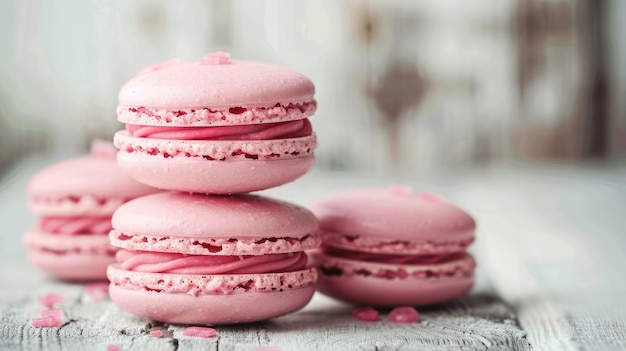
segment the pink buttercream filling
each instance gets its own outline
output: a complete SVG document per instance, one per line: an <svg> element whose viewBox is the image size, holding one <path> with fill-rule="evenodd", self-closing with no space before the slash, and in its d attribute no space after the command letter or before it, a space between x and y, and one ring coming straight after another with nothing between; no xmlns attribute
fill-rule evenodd
<svg viewBox="0 0 626 351"><path fill-rule="evenodd" d="M161 139L186 140L268 140L294 138L308 136L312 134L312 128L308 119L303 119L294 121L245 125L206 127L174 127L148 126L127 124L126 129L131 136L137 137Z"/></svg>
<svg viewBox="0 0 626 351"><path fill-rule="evenodd" d="M381 263L419 265L425 265L449 262L462 258L466 253L459 253L436 255L405 255L383 254L378 254L362 252L351 251L334 248L325 248L323 252L327 255L342 258L354 260Z"/></svg>
<svg viewBox="0 0 626 351"><path fill-rule="evenodd" d="M151 273L196 274L228 274L275 273L305 270L307 263L307 255L301 252L282 254L272 254L256 256L222 256L188 255L173 253L138 251L133 251L122 249L116 254L116 258L121 267L126 270Z"/></svg>
<svg viewBox="0 0 626 351"><path fill-rule="evenodd" d="M40 220L39 225L42 230L48 233L57 234L67 234L71 235L90 234L108 234L112 227L110 217L71 217L67 218L61 217L45 217Z"/></svg>
<svg viewBox="0 0 626 351"><path fill-rule="evenodd" d="M332 231L322 231L324 245L328 247L343 248L341 249L348 250L381 254L394 254L398 252L410 253L414 256L419 255L438 255L462 252L466 251L467 247L474 241L473 232L467 233L463 239L452 241L419 241L399 240L383 241L378 238L374 238L351 235L340 234Z"/></svg>

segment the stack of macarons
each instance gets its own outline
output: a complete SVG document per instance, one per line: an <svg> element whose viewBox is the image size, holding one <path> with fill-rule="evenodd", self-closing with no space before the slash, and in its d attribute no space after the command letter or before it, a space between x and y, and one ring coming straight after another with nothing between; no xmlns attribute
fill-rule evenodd
<svg viewBox="0 0 626 351"><path fill-rule="evenodd" d="M137 182L120 170L115 159L116 149L109 143L94 141L90 155L72 159L52 165L40 171L31 178L27 187L29 209L40 218L37 224L25 234L23 239L30 261L56 278L75 281L100 280L106 279L106 266L115 261L115 248L109 245L108 234L111 228L111 217L114 211L125 202L134 198L157 192L155 188Z"/></svg>
<svg viewBox="0 0 626 351"><path fill-rule="evenodd" d="M112 245L119 248L116 263L109 266L110 297L120 308L140 316L163 322L190 324L219 324L249 322L276 317L297 310L309 302L315 290L317 271L309 264L305 251L315 249L320 243L317 218L307 209L288 203L245 193L277 186L292 181L305 174L313 164L316 139L308 119L315 111L314 86L308 78L287 68L256 62L231 60L227 53L217 52L192 62L168 61L145 68L123 86L119 94L118 118L126 127L114 136L119 166L138 182L171 191L135 199L120 207L114 214L110 239Z"/></svg>

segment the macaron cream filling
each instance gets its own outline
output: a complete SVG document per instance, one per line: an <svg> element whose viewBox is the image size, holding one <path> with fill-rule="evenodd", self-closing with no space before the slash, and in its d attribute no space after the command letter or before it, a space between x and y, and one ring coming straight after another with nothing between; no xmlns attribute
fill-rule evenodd
<svg viewBox="0 0 626 351"><path fill-rule="evenodd" d="M290 272L304 270L307 265L307 256L303 252L250 256L224 256L190 255L175 253L151 252L123 250L118 251L116 257L121 268L131 271L151 273L194 274L252 274Z"/></svg>
<svg viewBox="0 0 626 351"><path fill-rule="evenodd" d="M348 250L355 250L373 253L390 254L399 252L410 253L417 255L425 255L447 254L457 252L463 252L473 243L474 239L472 235L473 231L467 233L467 239L443 241L427 241L387 240L380 238L363 237L356 235L350 235L338 233L326 230L322 232L323 241L325 246L341 248Z"/></svg>
<svg viewBox="0 0 626 351"><path fill-rule="evenodd" d="M44 232L55 234L75 235L90 234L100 234L107 235L112 228L110 217L43 217L39 222L39 226Z"/></svg>
<svg viewBox="0 0 626 351"><path fill-rule="evenodd" d="M419 256L403 254L375 254L363 252L359 252L325 247L323 250L325 255L347 259L380 263L421 265L438 264L454 261L463 257L466 253L459 252L450 254L438 255L419 255Z"/></svg>
<svg viewBox="0 0 626 351"><path fill-rule="evenodd" d="M246 125L205 127L175 127L147 126L127 124L126 129L131 137L182 140L267 140L303 137L312 135L312 128L308 119L294 121Z"/></svg>

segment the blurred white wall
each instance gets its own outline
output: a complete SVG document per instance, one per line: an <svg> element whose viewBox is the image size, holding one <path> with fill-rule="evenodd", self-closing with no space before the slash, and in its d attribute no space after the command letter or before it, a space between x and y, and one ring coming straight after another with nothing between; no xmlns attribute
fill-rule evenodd
<svg viewBox="0 0 626 351"><path fill-rule="evenodd" d="M26 1L8 0L0 3L0 161L24 151L46 149L63 154L75 153L85 148L93 137L108 138L121 126L116 120L117 91L140 67L176 56L188 61L212 51L228 50L234 58L260 60L289 66L309 76L316 85L319 110L312 120L320 141L317 167L375 172L391 170L423 173L438 170L450 171L524 155L524 147L541 145L538 152L525 152L531 156L549 154L540 143L533 142L534 128L552 127L568 117L569 100L578 93L581 80L575 77L585 74L579 43L573 40L558 41L544 52L543 72L531 80L524 95L519 86L520 37L515 28L522 5L531 7L543 0L452 0L344 1L322 0L290 1L211 1L191 0L176 2L161 0L108 1L100 0ZM625 16L612 13L612 23ZM574 1L560 0L572 9ZM615 44L624 36L614 36Z"/></svg>

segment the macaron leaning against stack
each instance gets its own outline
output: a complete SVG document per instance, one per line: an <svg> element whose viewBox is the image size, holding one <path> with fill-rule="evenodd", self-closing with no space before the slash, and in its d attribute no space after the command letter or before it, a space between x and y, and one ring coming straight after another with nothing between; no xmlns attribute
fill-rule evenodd
<svg viewBox="0 0 626 351"><path fill-rule="evenodd" d="M372 188L354 189L340 192L321 199L312 205L311 210L320 218L320 229L323 239L322 249L313 253L314 264L319 268L318 290L329 296L353 303L380 306L425 305L443 302L461 296L473 286L475 262L465 249L474 241L475 222L467 213L430 193L413 194L410 188L392 187L387 189Z"/></svg>
<svg viewBox="0 0 626 351"><path fill-rule="evenodd" d="M305 174L312 166L314 159L313 151L317 143L308 118L315 112L314 85L306 76L284 67L258 62L231 60L227 53L217 52L206 56L198 61L182 63L176 59L142 69L137 76L126 83L119 92L118 120L126 124L125 130L118 132L113 139L119 150L118 161L121 168L137 180L159 188L186 192L220 194L244 193L274 187L292 181Z"/></svg>
<svg viewBox="0 0 626 351"><path fill-rule="evenodd" d="M40 171L31 178L27 187L30 211L41 217L35 227L26 232L23 240L30 261L55 277L66 280L106 280L106 266L115 261L116 249L109 245L108 234L111 228L111 215L124 202L137 197L154 193L159 190L135 181L118 168L115 157L116 150L111 143L95 142L92 146L91 155L72 159L52 165Z"/></svg>
<svg viewBox="0 0 626 351"><path fill-rule="evenodd" d="M133 200L120 207L113 216L113 229L110 234L111 243L121 249L117 254L118 263L108 266L108 277L111 282L109 292L112 301L120 308L139 316L162 322L186 324L224 324L250 322L272 318L295 311L307 304L314 292L317 275L314 267L308 265L305 250L316 248L320 243L317 218L305 208L272 199L249 195L224 196L166 192Z"/></svg>

